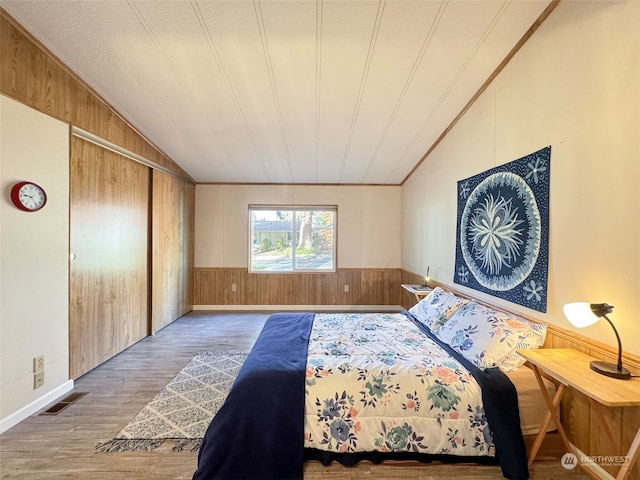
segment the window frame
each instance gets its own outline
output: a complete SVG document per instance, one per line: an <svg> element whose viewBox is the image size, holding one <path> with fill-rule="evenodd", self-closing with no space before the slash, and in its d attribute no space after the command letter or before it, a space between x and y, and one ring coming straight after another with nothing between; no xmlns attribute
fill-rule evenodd
<svg viewBox="0 0 640 480"><path fill-rule="evenodd" d="M337 241L338 205L321 205L315 204L311 205L287 204L248 204L248 235L247 239L248 247L248 272L254 274L285 274L316 273L320 274L337 272ZM288 212L292 214L292 225L290 235L292 235L292 246L295 241L299 228L299 224L295 219L296 212L306 211L323 212L332 212L333 216L332 269L320 269L316 268L312 269L296 268L296 256L294 247L291 250L291 269L281 270L274 270L254 269L253 266L254 253L253 248L254 228L253 211L277 211Z"/></svg>

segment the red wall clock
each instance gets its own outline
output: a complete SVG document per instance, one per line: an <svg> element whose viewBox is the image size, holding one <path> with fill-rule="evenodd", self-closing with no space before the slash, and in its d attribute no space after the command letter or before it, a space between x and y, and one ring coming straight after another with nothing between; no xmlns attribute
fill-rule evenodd
<svg viewBox="0 0 640 480"><path fill-rule="evenodd" d="M12 188L11 193L11 200L17 208L23 211L32 212L37 211L44 207L47 201L47 196L45 190L35 183L26 181L16 183Z"/></svg>

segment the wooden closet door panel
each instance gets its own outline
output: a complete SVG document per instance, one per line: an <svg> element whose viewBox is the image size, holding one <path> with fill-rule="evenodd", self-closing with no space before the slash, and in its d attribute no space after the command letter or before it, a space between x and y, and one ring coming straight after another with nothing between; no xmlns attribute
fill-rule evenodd
<svg viewBox="0 0 640 480"><path fill-rule="evenodd" d="M151 328L154 333L191 310L193 306L193 266L194 208L195 186L154 169L152 176L152 249Z"/></svg>
<svg viewBox="0 0 640 480"><path fill-rule="evenodd" d="M148 331L148 262L147 258L148 242L149 168L89 142L73 137L71 147L70 197L71 253L76 256L70 263L70 376L77 378L147 335Z"/></svg>

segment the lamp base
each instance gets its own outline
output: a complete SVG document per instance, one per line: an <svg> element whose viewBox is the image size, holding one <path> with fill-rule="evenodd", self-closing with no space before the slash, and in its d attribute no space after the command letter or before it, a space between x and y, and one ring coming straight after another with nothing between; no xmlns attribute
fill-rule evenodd
<svg viewBox="0 0 640 480"><path fill-rule="evenodd" d="M630 379L631 377L630 371L624 368L618 369L616 365L611 363L600 361L591 361L590 364L590 368L594 371L603 375L619 379Z"/></svg>

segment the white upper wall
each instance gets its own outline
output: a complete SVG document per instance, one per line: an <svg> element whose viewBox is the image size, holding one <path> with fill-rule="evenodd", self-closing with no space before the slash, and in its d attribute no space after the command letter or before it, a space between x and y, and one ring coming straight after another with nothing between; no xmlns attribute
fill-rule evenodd
<svg viewBox="0 0 640 480"><path fill-rule="evenodd" d="M251 185L210 185L202 184L196 186L195 268L232 267L246 268L248 264L248 208L249 204L300 205L338 205L337 229L338 241L337 246L338 268L399 268L401 261L401 187L383 186Z"/></svg>
<svg viewBox="0 0 640 480"><path fill-rule="evenodd" d="M69 126L0 94L0 159L2 200L0 206L0 432L32 413L40 400L43 406L72 387L69 377L68 323L69 201ZM10 193L12 186L19 181L34 181L46 190L48 199L46 205L38 212L25 212L17 209L11 202ZM34 391L33 368L33 357L45 354L45 380L43 386Z"/></svg>
<svg viewBox="0 0 640 480"><path fill-rule="evenodd" d="M640 267L640 200L637 184L640 176L640 2L561 2L548 18L403 187L403 268L420 274L431 265L431 277L452 286L455 257L456 207L456 181L551 145L550 236L548 310L543 314L515 306L532 317L576 331L562 315L562 305L574 301L606 302L616 306L611 318L619 329L625 351L640 355L640 326L637 301L640 294L637 277ZM615 345L615 336L605 321L581 330L581 334ZM469 294L512 308L513 304L469 290Z"/></svg>

